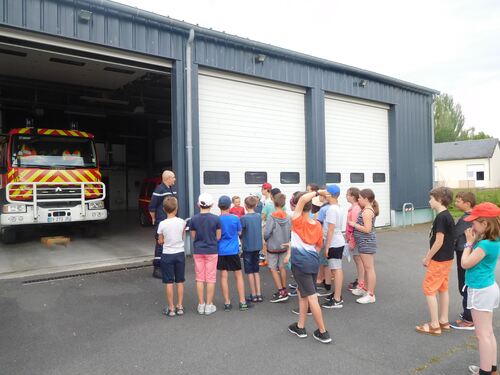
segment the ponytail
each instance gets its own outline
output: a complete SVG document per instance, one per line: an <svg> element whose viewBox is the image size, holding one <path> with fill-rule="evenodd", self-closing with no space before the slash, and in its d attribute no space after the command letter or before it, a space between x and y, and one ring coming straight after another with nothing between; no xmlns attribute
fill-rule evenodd
<svg viewBox="0 0 500 375"><path fill-rule="evenodd" d="M375 200L373 200L372 204L371 202L374 212L375 216L378 216L380 212L379 207L379 205L377 201Z"/></svg>

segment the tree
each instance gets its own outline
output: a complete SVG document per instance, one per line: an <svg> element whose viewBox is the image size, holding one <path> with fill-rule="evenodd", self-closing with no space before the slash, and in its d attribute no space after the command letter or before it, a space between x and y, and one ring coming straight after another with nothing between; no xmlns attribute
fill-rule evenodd
<svg viewBox="0 0 500 375"><path fill-rule="evenodd" d="M445 93L438 96L435 101L434 113L435 127L435 143L450 142L460 140L464 140L469 138L469 132L467 129L463 130L465 119L462 113L460 105L454 103L453 97Z"/></svg>
<svg viewBox="0 0 500 375"><path fill-rule="evenodd" d="M481 131L478 133L473 135L472 139L476 140L492 138L493 137L487 134L482 131Z"/></svg>
<svg viewBox="0 0 500 375"><path fill-rule="evenodd" d="M438 95L435 101L434 113L435 131L435 143L450 142L464 140L471 140L491 138L492 137L482 131L476 134L474 127L464 128L465 118L462 113L460 104L455 104L452 96L445 93Z"/></svg>

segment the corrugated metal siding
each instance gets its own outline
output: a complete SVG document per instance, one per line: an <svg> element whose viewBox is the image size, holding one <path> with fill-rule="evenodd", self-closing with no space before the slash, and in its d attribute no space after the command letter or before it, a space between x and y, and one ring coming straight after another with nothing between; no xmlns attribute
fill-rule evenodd
<svg viewBox="0 0 500 375"><path fill-rule="evenodd" d="M398 101L395 106L394 128L391 134L391 147L393 151L391 157L391 169L397 182L396 188L392 193L393 208L400 210L403 202L413 202L417 208L428 207L428 193L432 186L432 131L430 121L430 98L401 90Z"/></svg>
<svg viewBox="0 0 500 375"><path fill-rule="evenodd" d="M289 83L305 87L317 87L320 81L320 88L329 92L391 104L396 116L392 116L391 126L396 128L391 132L391 209L400 210L403 203L412 201L416 207L428 207L428 192L432 187L432 149L430 112L431 96L399 88L386 83L369 80L365 88L356 85L363 77L350 74L346 72L329 71L313 66L298 63L294 61L274 56L267 56L264 64L255 62L255 55L260 52L237 48L228 44L224 46L230 59L226 59L220 54L221 44L200 38L195 41L195 60L198 64L222 70L228 70L272 80ZM319 165L315 158L308 166ZM308 171L308 176L316 175Z"/></svg>
<svg viewBox="0 0 500 375"><path fill-rule="evenodd" d="M403 86L381 79L368 78L368 85L363 88L356 84L364 77L355 70L343 67L330 68L290 54L263 52L268 56L263 64L255 62L255 55L263 51L242 39L240 44L221 33L219 38L208 32L197 31L194 55L196 64L209 67L301 86L308 88L392 104L390 113L391 153L391 208L399 210L404 202L409 201L420 207L428 207L427 193L432 186L432 157L431 92ZM107 8L99 2L56 0L0 0L0 24L77 39L112 47L180 60L183 60L183 52L190 24L179 30L178 24L148 19L130 12ZM309 130L308 149L314 148L314 136L324 125L324 114L307 114L308 125L315 128ZM308 168L319 169L307 172L310 177L321 175L320 167L325 164L317 160L318 156L316 152L308 161ZM93 12L92 21L87 23L79 21L78 12L82 7ZM308 109L319 111L324 108L323 103L312 103L312 99L319 101L323 96L318 94L309 98ZM193 86L197 83L194 77ZM197 115L195 108L194 119Z"/></svg>
<svg viewBox="0 0 500 375"><path fill-rule="evenodd" d="M90 5L84 8L55 0L0 0L0 24L37 31L104 45L173 59L182 59L184 45L186 37L183 33L175 32L167 25L163 27L154 22L150 24L131 16L125 17L114 12L97 9ZM92 11L92 19L88 22L79 21L78 12L82 9Z"/></svg>

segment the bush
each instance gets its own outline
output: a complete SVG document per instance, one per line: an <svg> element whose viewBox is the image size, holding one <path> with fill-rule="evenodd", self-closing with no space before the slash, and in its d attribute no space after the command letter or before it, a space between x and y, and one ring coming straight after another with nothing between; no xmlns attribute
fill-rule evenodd
<svg viewBox="0 0 500 375"><path fill-rule="evenodd" d="M492 189L483 189L475 188L473 189L453 189L454 195L460 191L469 191L475 193L476 197L477 204L484 202L491 202L500 207L500 188ZM452 213L453 217L460 217L463 213L454 207L454 202L449 207L449 211Z"/></svg>

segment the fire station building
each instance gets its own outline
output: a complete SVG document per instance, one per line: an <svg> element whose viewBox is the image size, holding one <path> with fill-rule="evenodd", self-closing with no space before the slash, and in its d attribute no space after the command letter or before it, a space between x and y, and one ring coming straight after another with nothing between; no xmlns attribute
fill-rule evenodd
<svg viewBox="0 0 500 375"><path fill-rule="evenodd" d="M261 183L268 181L288 194L304 189L307 183L338 183L344 191L351 186L373 189L382 209L376 226L401 225L403 203L413 203L416 223L431 219L427 193L432 187L433 140L432 107L434 90L383 75L196 26L106 0L0 0L0 133L25 126L28 117L38 127L64 129L76 128L95 135L101 172L108 189L106 204L111 213L123 210L136 212L141 181L170 168L176 173L181 217L187 217L194 209L199 192L244 196L259 191Z"/></svg>

